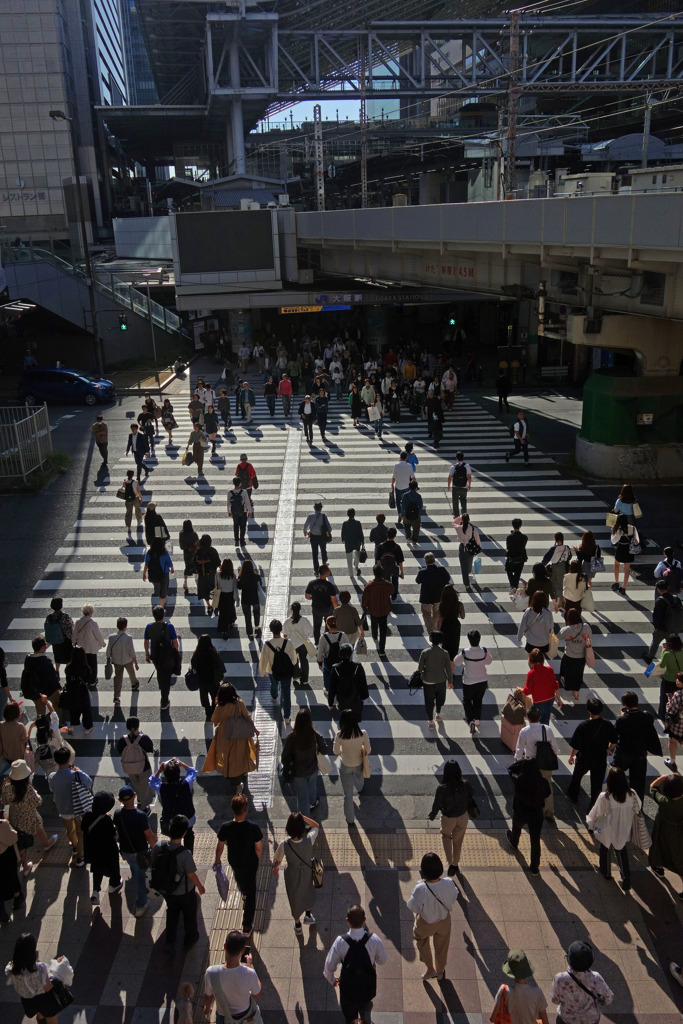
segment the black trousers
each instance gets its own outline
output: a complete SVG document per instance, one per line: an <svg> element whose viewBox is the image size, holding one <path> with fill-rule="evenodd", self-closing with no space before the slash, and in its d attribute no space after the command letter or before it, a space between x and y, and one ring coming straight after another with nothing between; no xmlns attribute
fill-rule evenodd
<svg viewBox="0 0 683 1024"><path fill-rule="evenodd" d="M157 677L161 700L165 704L169 699L171 683L172 673L167 670L157 668Z"/></svg>
<svg viewBox="0 0 683 1024"><path fill-rule="evenodd" d="M373 1005L373 1001L363 1002L359 1002L357 998L350 993L340 991L340 1008L344 1017L345 1024L350 1024L360 1016L365 1021L370 1022Z"/></svg>
<svg viewBox="0 0 683 1024"><path fill-rule="evenodd" d="M572 778L567 790L567 797L574 802L578 801L581 790L581 782L584 776L590 773L590 810L596 801L601 791L606 774L606 758L597 762L592 762L578 754L575 763Z"/></svg>
<svg viewBox="0 0 683 1024"><path fill-rule="evenodd" d="M307 442L312 443L313 439L313 423L312 419L303 416L303 427L305 438Z"/></svg>
<svg viewBox="0 0 683 1024"><path fill-rule="evenodd" d="M530 855L529 866L533 869L538 869L540 865L540 837L544 819L543 807L537 808L525 808L513 806L512 831L512 843L517 846L521 833L522 828L525 824L528 828L530 839Z"/></svg>
<svg viewBox="0 0 683 1024"><path fill-rule="evenodd" d="M481 717L483 698L487 688L487 682L485 682L463 685L462 689L463 695L462 699L465 717L468 724L473 721L479 721Z"/></svg>
<svg viewBox="0 0 683 1024"><path fill-rule="evenodd" d="M93 686L97 683L98 671L97 653L86 653L86 658L90 672L90 676L89 685Z"/></svg>
<svg viewBox="0 0 683 1024"><path fill-rule="evenodd" d="M379 635L378 650L381 654L385 651L387 631L387 615L381 616L375 616L371 615L371 633L373 640L377 641Z"/></svg>
<svg viewBox="0 0 683 1024"><path fill-rule="evenodd" d="M319 554L322 559L323 564L327 562L327 540L321 535L315 535L311 533L309 537L312 553L314 570L317 576L319 568Z"/></svg>
<svg viewBox="0 0 683 1024"><path fill-rule="evenodd" d="M215 708L214 700L218 692L219 683L212 683L209 685L200 681L199 690L201 704L206 713L207 717L211 716Z"/></svg>
<svg viewBox="0 0 683 1024"><path fill-rule="evenodd" d="M465 587L469 587L474 556L466 550L465 546L461 543L459 546L459 559L463 583Z"/></svg>
<svg viewBox="0 0 683 1024"><path fill-rule="evenodd" d="M312 607L313 628L314 642L317 645L320 639L321 628L324 620L327 616L331 615L335 612L331 604L326 608Z"/></svg>
<svg viewBox="0 0 683 1024"><path fill-rule="evenodd" d="M622 880L625 884L630 884L630 867L626 845L622 850L618 850L614 849L615 856ZM599 851L599 860L600 870L605 877L611 877L611 853L613 848L600 844Z"/></svg>
<svg viewBox="0 0 683 1024"><path fill-rule="evenodd" d="M240 891L245 898L243 907L242 930L247 931L251 930L253 924L256 905L256 879L257 871L250 872L234 872L235 881Z"/></svg>
<svg viewBox="0 0 683 1024"><path fill-rule="evenodd" d="M102 458L103 464L107 464L108 460L108 442L96 442L99 452Z"/></svg>
<svg viewBox="0 0 683 1024"><path fill-rule="evenodd" d="M294 683L296 686L297 681L301 684L307 683L309 678L308 650L304 644L296 648L299 660L300 676L294 679Z"/></svg>
<svg viewBox="0 0 683 1024"><path fill-rule="evenodd" d="M506 559L505 568L511 589L517 589L525 561Z"/></svg>
<svg viewBox="0 0 683 1024"><path fill-rule="evenodd" d="M184 928L184 942L186 946L197 940L199 935L197 921L197 895L194 889L184 895L166 897L167 910L166 921L166 931L165 944L170 947L175 946L176 933L180 917L182 916Z"/></svg>
<svg viewBox="0 0 683 1024"><path fill-rule="evenodd" d="M233 516L233 531L235 543L244 545L245 541L245 536L247 524L247 513L240 513Z"/></svg>
<svg viewBox="0 0 683 1024"><path fill-rule="evenodd" d="M629 785L637 794L642 802L644 798L647 770L647 755L634 761L630 764L621 759L617 750L614 757L613 762L616 767L620 767L627 773L629 780Z"/></svg>

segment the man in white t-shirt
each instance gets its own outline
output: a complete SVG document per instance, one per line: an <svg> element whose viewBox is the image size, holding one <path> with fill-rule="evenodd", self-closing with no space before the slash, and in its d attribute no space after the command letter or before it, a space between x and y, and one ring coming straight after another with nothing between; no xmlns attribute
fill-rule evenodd
<svg viewBox="0 0 683 1024"><path fill-rule="evenodd" d="M391 487L395 489L396 505L399 526L403 518L403 497L409 490L410 481L415 478L414 468L408 460L408 451L401 452L399 461L394 465Z"/></svg>
<svg viewBox="0 0 683 1024"><path fill-rule="evenodd" d="M209 966L205 975L204 1014L208 1019L213 1004L216 1000L216 1024L224 1024L224 1018L230 1014L236 1020L246 1017L253 1000L261 996L261 985L255 971L252 967L252 958L250 952L245 958L245 963L240 962L245 946L245 938L241 930L231 930L228 934L224 945L225 957L223 964ZM258 1012L257 1019L261 1019Z"/></svg>
<svg viewBox="0 0 683 1024"><path fill-rule="evenodd" d="M541 714L537 705L532 705L527 712L527 719L529 724L522 728L519 734L514 760L519 761L525 758L531 759L536 757L537 744L544 739L549 743L555 754L559 757L559 750L556 736L551 727L540 722ZM546 799L544 805L544 816L551 821L554 817L554 803L552 789L552 770L541 769L541 773L551 787L551 794Z"/></svg>
<svg viewBox="0 0 683 1024"><path fill-rule="evenodd" d="M354 904L347 911L346 919L349 929L347 933L336 938L326 958L323 975L330 984L340 989L340 1008L348 1024L360 1017L369 1022L376 993L376 965L386 964L387 954L381 938L367 929L365 912L361 906ZM356 951L363 947L367 955L367 960ZM342 964L339 978L335 976L336 967ZM350 956L348 973L344 966L347 956ZM359 971L358 964L365 965Z"/></svg>
<svg viewBox="0 0 683 1024"><path fill-rule="evenodd" d="M513 429L514 450L512 453L508 452L504 455L507 463L510 459L521 452L523 454L524 464L529 465L528 436L528 428L523 411L519 411Z"/></svg>

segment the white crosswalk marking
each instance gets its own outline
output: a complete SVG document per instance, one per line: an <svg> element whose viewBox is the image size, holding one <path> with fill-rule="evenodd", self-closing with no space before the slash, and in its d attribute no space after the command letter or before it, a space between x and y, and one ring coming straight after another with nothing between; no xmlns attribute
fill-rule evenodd
<svg viewBox="0 0 683 1024"><path fill-rule="evenodd" d="M388 792L391 779L424 779L425 793L444 757L457 756L463 768L495 780L505 777L510 755L499 741L499 711L511 687L523 683L527 658L515 635L521 614L511 607L504 565L504 543L511 519L519 514L529 539L527 573L551 545L556 530L563 529L567 543L577 544L583 530L591 527L603 549L609 569L595 581L596 612L587 616L593 630L598 670L587 672L586 681L616 714L622 690L636 685L646 702L657 707L658 683L643 677L642 649L650 637L651 586L634 580L626 597L613 593L606 505L579 481L562 476L553 460L532 447L530 467L503 459L511 443L505 427L467 398L458 398L447 420L440 452L432 450L423 421L388 425L382 446L367 426L355 429L343 403L331 401L326 447L316 435L312 449L302 444L296 480L288 479L299 437L295 413L288 431L280 408L272 420L258 399L256 418L258 434L236 425L236 442L224 438L216 458L205 461L205 480L198 481L180 462L179 451L159 444L144 496L155 501L170 530L177 576L171 582L168 608L182 641L186 665L199 634L212 634L229 676L251 708L258 688L258 644L247 640L240 613L240 637L216 637L216 619L207 617L195 593L184 595L177 535L184 519L191 518L198 533L208 532L222 557L237 557L225 501L239 453L245 449L258 472L260 487L254 494L255 516L249 525L247 549L267 584L266 616L285 617L291 600L304 601L305 584L313 577L310 547L301 530L315 499L323 498L333 537L327 552L337 586L350 589L355 604L371 572L372 558L365 564L363 577L350 579L339 532L348 507L354 507L367 537L379 511L394 519L386 504L393 466L406 440L413 441L419 461L417 474L426 509L420 541L412 547L399 535L405 555L405 578L391 616L386 661L379 661L372 644L364 662L371 690L364 717L373 747L372 765ZM122 505L114 494L131 462L122 458L110 466L111 482L92 495L80 519L71 525L19 615L10 623L3 643L8 659L8 674L15 690L31 638L41 632L51 596L62 595L66 611L75 618L83 602L91 602L103 633L114 632L116 616L125 612L141 658L143 629L151 617L152 589L142 581L143 535L126 538ZM477 627L493 656L480 736L472 738L463 719L459 688L449 694L441 730L429 734L421 694L408 695L407 681L426 642L415 576L429 550L448 568L467 610L462 632ZM211 736L196 694L186 691L181 677L172 691L170 713L160 714L158 690L143 667L141 692L131 695L124 680L124 707L114 709L112 684L101 678L93 698L96 726L87 738L77 729L74 738L79 765L102 781L122 775L114 741L122 735L126 714L138 712L162 759L174 753L201 761ZM482 570L472 594L462 588L447 478L455 450L462 447L474 471L468 509L483 538ZM331 738L336 730L323 696L321 674L313 663L310 686L294 691L293 704L310 704L318 731ZM562 775L567 775L568 738L586 711L570 700L563 713L552 720L562 738ZM263 761L261 783L251 780L264 804L271 800L275 746ZM257 706L260 725L280 717L263 688ZM287 536L285 494L291 494L293 529L291 548L272 540ZM179 439L189 433L189 419L176 411ZM635 568L654 565L657 551L644 551Z"/></svg>

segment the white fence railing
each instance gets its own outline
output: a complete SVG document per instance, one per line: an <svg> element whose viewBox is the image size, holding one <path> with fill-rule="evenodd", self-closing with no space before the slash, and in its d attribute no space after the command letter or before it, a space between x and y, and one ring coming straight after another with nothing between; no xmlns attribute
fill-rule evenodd
<svg viewBox="0 0 683 1024"><path fill-rule="evenodd" d="M0 407L0 480L15 479L21 478L26 483L29 479L30 475L41 468L52 451L51 433L47 405L37 408L30 408L26 406Z"/></svg>

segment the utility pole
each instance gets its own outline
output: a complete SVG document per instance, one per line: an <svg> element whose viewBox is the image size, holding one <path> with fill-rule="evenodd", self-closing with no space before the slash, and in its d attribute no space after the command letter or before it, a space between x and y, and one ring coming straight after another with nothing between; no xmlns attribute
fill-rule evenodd
<svg viewBox="0 0 683 1024"><path fill-rule="evenodd" d="M516 147L518 102L520 93L519 86L519 12L513 11L510 15L509 44L508 112L507 143L505 165L505 199L511 199L515 197L516 183Z"/></svg>
<svg viewBox="0 0 683 1024"><path fill-rule="evenodd" d="M361 208L365 209L368 205L367 158L367 130L366 97L365 54L362 39L360 44L360 88L361 92L360 105L361 154Z"/></svg>
<svg viewBox="0 0 683 1024"><path fill-rule="evenodd" d="M642 140L641 163L641 168L647 168L648 164L648 155L651 126L653 99L651 94L646 95L644 118L644 122Z"/></svg>
<svg viewBox="0 0 683 1024"><path fill-rule="evenodd" d="M313 109L314 131L314 145L313 149L314 165L314 172L316 187L316 193L317 209L319 213L325 210L325 194L322 127L321 106L317 103Z"/></svg>

